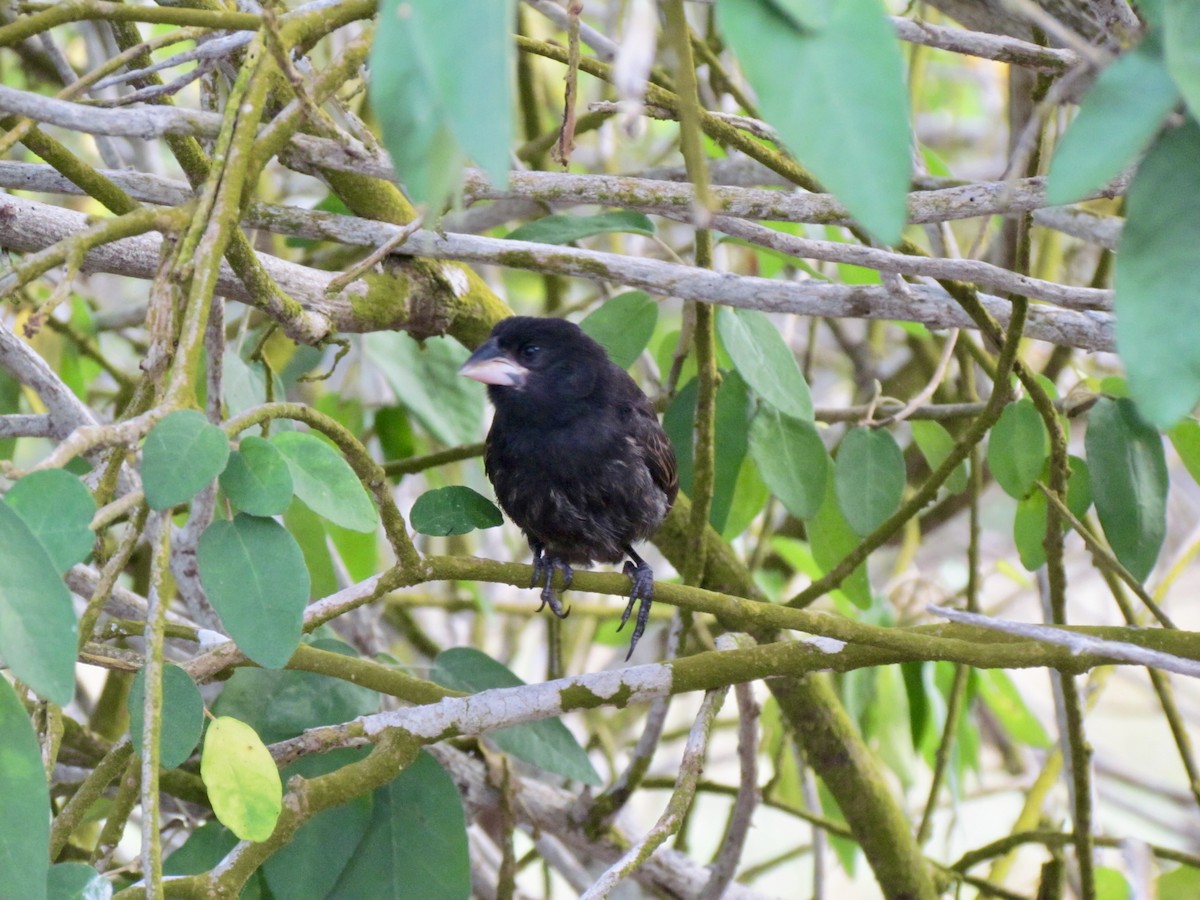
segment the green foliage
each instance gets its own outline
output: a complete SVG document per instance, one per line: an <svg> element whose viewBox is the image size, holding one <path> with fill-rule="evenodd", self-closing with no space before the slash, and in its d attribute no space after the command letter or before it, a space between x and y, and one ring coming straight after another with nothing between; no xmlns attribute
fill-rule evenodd
<svg viewBox="0 0 1200 900"><path fill-rule="evenodd" d="M6 894L31 900L44 900L47 896L50 801L39 746L27 714L12 687L4 678L0 679L0 794L3 798L4 820L0 829L0 881Z"/></svg>
<svg viewBox="0 0 1200 900"><path fill-rule="evenodd" d="M293 492L293 481L288 460L275 445L260 437L250 435L242 438L238 448L231 454L227 465L220 477L220 485L233 504L241 511L255 516L271 516L283 513L291 503Z"/></svg>
<svg viewBox="0 0 1200 900"><path fill-rule="evenodd" d="M385 0L380 9L378 29L370 59L372 74L372 103L396 170L414 199L436 207L459 188L465 156L473 159L499 184L508 170L511 131L513 48L509 37L514 11L512 0L464 0L449 17L438 0Z"/></svg>
<svg viewBox="0 0 1200 900"><path fill-rule="evenodd" d="M1021 400L1007 405L990 433L987 456L988 466L997 482L1006 493L1019 500L1028 496L1033 489L1035 481L1041 476L1049 455L1049 436L1041 416L1031 401Z"/></svg>
<svg viewBox="0 0 1200 900"><path fill-rule="evenodd" d="M955 445L954 438L946 428L936 421L917 420L910 423L913 440L922 454L931 470L936 470L951 453ZM969 471L965 459L955 469L945 483L945 489L952 494L959 494L968 488Z"/></svg>
<svg viewBox="0 0 1200 900"><path fill-rule="evenodd" d="M603 783L583 749L559 719L544 719L491 732L488 737L498 748L516 758L549 772L596 786ZM470 693L496 688L516 687L526 684L505 666L473 648L461 647L447 650L438 655L431 673L431 679L448 688Z"/></svg>
<svg viewBox="0 0 1200 900"><path fill-rule="evenodd" d="M1114 178L1141 153L1161 127L1166 116L1179 103L1179 93L1163 60L1161 43L1151 36L1134 50L1121 56L1102 72L1087 94L1073 123L1060 143L1053 159L1047 184L1047 201L1056 204L1068 203L1101 188Z"/></svg>
<svg viewBox="0 0 1200 900"><path fill-rule="evenodd" d="M631 211L613 211L589 216L549 215L522 225L508 234L508 239L559 245L571 243L600 234L611 233L628 233L652 236L656 233L654 224L645 214Z"/></svg>
<svg viewBox="0 0 1200 900"><path fill-rule="evenodd" d="M219 717L210 724L206 732L201 761L201 772L210 802L218 819L240 839L261 842L271 835L282 808L282 785L278 770L268 750L254 730L244 723L229 717Z"/></svg>
<svg viewBox="0 0 1200 900"><path fill-rule="evenodd" d="M411 513L412 526L419 533L437 536L465 534L477 529L493 528L502 524L503 517L499 509L489 500L468 487L454 485L428 491L420 496L413 505Z"/></svg>
<svg viewBox="0 0 1200 900"><path fill-rule="evenodd" d="M264 863L262 871L274 897L286 897L290 900L322 900L330 894L367 831L373 807L372 794L363 794L346 803L323 810L302 825L292 840ZM311 779L327 774L365 757L366 753L357 749L341 749L317 756L302 757L281 771L281 777L285 784L293 775Z"/></svg>
<svg viewBox="0 0 1200 900"><path fill-rule="evenodd" d="M448 900L470 897L471 891L465 817L455 784L428 753L422 752L394 781L374 793L372 814L366 834L329 896L330 900L356 900L363 897L423 898L434 896Z"/></svg>
<svg viewBox="0 0 1200 900"><path fill-rule="evenodd" d="M177 767L187 760L199 741L204 723L204 702L194 681L184 670L175 665L165 664L163 671L159 764L164 770ZM130 733L135 751L140 752L142 746L144 721L145 671L145 667L136 674L129 693L127 705L130 723Z"/></svg>
<svg viewBox="0 0 1200 900"><path fill-rule="evenodd" d="M377 692L347 680L333 678L315 673L285 669L275 670L239 668L228 680L213 707L214 713L235 718L248 724L268 743L274 743L298 736L306 729L348 721L356 717L378 711L380 703ZM353 649L340 642L326 639L312 642L315 648L350 656L355 656Z"/></svg>
<svg viewBox="0 0 1200 900"><path fill-rule="evenodd" d="M629 291L609 299L589 313L579 324L582 329L605 348L611 360L622 368L629 368L647 347L654 332L658 319L658 305L643 291Z"/></svg>
<svg viewBox="0 0 1200 900"><path fill-rule="evenodd" d="M92 495L75 476L62 469L51 469L31 473L15 483L3 499L21 518L44 547L60 572L64 572L73 565L83 561L91 552L95 537L89 527L96 508Z"/></svg>
<svg viewBox="0 0 1200 900"><path fill-rule="evenodd" d="M722 308L717 314L717 329L723 346L731 358L739 374L757 395L783 413L798 419L812 422L813 408L809 388L792 352L768 317L762 313L754 310Z"/></svg>
<svg viewBox="0 0 1200 900"><path fill-rule="evenodd" d="M15 674L43 698L65 706L74 694L74 666L77 650L77 626L71 598L59 574L60 567L22 517L6 503L0 503L0 615L0 655Z"/></svg>
<svg viewBox="0 0 1200 900"><path fill-rule="evenodd" d="M751 423L749 441L749 450L767 486L788 511L799 518L808 519L815 515L825 497L826 476L830 466L829 456L816 429L810 422L792 418L768 404L761 404Z"/></svg>
<svg viewBox="0 0 1200 900"><path fill-rule="evenodd" d="M203 413L193 410L181 410L167 415L150 430L144 445L141 471L148 505L153 509L162 510L190 500L224 470L230 452L229 441L222 430L208 422Z"/></svg>
<svg viewBox="0 0 1200 900"><path fill-rule="evenodd" d="M1188 0L1167 0L1164 11L1164 18L1162 34L1167 67L1186 103L1193 119L1200 119L1200 8Z"/></svg>
<svg viewBox="0 0 1200 900"><path fill-rule="evenodd" d="M315 435L301 432L283 432L272 437L270 442L283 456L289 469L295 495L318 514L341 526L352 530L365 532L374 531L379 521L374 505L351 467L339 453Z"/></svg>
<svg viewBox="0 0 1200 900"><path fill-rule="evenodd" d="M892 435L886 430L859 427L848 431L839 447L834 469L834 482L839 506L849 526L862 537L871 533L898 510L902 498L906 477L903 454Z"/></svg>
<svg viewBox="0 0 1200 900"><path fill-rule="evenodd" d="M905 220L905 200L910 178L908 125L902 60L895 34L878 0L854 0L823 5L821 17L807 16L802 24L767 0L735 0L718 7L718 20L765 112L789 149L835 194L867 229L889 244L898 240ZM781 72L804 72L803 85L779 76ZM853 57L853 67L844 63Z"/></svg>
<svg viewBox="0 0 1200 900"><path fill-rule="evenodd" d="M1200 259L1194 251L1200 239L1200 170L1193 164L1200 155L1200 126L1191 120L1162 136L1147 155L1128 191L1127 216L1114 273L1117 344L1128 373L1130 391L1143 415L1154 425L1167 429L1192 410L1200 399L1200 349L1186 324L1200 316Z"/></svg>
<svg viewBox="0 0 1200 900"><path fill-rule="evenodd" d="M259 664L268 668L280 668L288 662L300 638L304 607L309 599L309 577L300 548L291 534L274 520L240 514L231 521L216 521L202 534L197 553L200 575L206 594L230 635L245 654Z"/></svg>
<svg viewBox="0 0 1200 900"><path fill-rule="evenodd" d="M1140 416L1131 400L1101 398L1089 413L1086 448L1097 512L1106 537L1118 560L1139 580L1144 580L1153 568L1165 536L1168 477L1161 435Z"/></svg>

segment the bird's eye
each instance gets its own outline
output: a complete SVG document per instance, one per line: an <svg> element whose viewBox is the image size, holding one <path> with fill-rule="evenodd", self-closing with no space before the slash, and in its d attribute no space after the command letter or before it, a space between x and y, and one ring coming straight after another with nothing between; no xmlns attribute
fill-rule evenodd
<svg viewBox="0 0 1200 900"><path fill-rule="evenodd" d="M520 354L523 359L530 360L534 358L541 350L540 346L533 344L526 344L520 348Z"/></svg>

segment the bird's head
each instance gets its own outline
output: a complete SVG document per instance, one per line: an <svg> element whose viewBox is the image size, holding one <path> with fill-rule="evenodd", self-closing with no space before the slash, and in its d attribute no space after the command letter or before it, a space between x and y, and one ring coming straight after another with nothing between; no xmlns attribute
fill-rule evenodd
<svg viewBox="0 0 1200 900"><path fill-rule="evenodd" d="M587 397L604 376L609 365L605 349L574 324L560 318L510 317L497 324L486 342L475 351L459 370L460 374L488 385L490 398L498 405L538 407L558 406Z"/></svg>

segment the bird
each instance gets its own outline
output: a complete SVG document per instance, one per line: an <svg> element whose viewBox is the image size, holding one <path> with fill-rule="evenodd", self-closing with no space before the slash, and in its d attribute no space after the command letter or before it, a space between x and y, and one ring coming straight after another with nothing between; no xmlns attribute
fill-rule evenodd
<svg viewBox="0 0 1200 900"><path fill-rule="evenodd" d="M513 316L500 321L460 368L460 374L485 384L495 413L485 444L484 467L502 509L522 530L533 553L533 587L541 587L539 611L548 606L559 619L568 616L553 585L555 570L562 572L564 589L571 585L574 564L615 563L627 558L622 571L631 579L631 591L618 630L626 625L635 604L639 603L627 661L645 630L654 591L653 570L632 548L655 532L676 500L678 483L675 453L650 401L628 373L610 360L604 347L569 320L550 317Z"/></svg>

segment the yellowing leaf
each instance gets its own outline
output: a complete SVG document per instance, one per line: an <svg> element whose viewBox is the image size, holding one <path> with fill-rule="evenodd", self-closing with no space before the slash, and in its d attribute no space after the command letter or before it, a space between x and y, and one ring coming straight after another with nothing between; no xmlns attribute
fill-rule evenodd
<svg viewBox="0 0 1200 900"><path fill-rule="evenodd" d="M264 841L271 835L282 808L282 784L275 762L256 732L242 721L228 717L220 717L210 724L205 738L201 761L201 775L214 811L219 821L242 840Z"/></svg>

